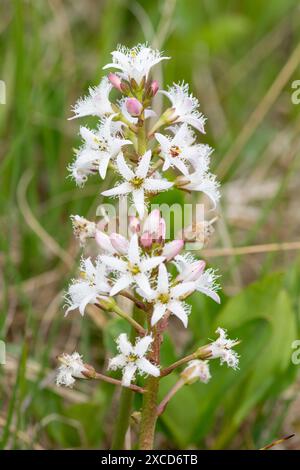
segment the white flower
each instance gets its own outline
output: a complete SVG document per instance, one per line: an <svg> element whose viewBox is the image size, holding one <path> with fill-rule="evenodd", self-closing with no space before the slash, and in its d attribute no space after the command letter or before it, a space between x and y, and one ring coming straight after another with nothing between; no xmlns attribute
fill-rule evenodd
<svg viewBox="0 0 300 470"><path fill-rule="evenodd" d="M206 295L214 300L215 302L220 303L221 301L219 296L216 291L219 289L219 285L215 282L218 277L215 273L213 269L208 269L203 272L195 282L195 286L196 290Z"/></svg>
<svg viewBox="0 0 300 470"><path fill-rule="evenodd" d="M151 176L147 177L151 159L151 150L148 150L141 158L134 173L126 163L122 153L119 154L117 158L117 164L119 172L125 181L119 185L111 189L102 192L102 195L107 196L119 196L131 193L132 195L134 204L139 214L140 218L143 218L145 210L145 193L152 192L161 191L169 189L173 184L165 179L152 177Z"/></svg>
<svg viewBox="0 0 300 470"><path fill-rule="evenodd" d="M118 46L117 50L112 52L113 62L104 66L103 69L112 68L119 69L121 78L130 81L130 79L134 79L139 86L143 78L147 79L151 68L162 60L169 59L169 57L163 57L160 51L149 48L146 44L139 44L131 49L129 49L123 46Z"/></svg>
<svg viewBox="0 0 300 470"><path fill-rule="evenodd" d="M184 380L186 384L191 384L198 380L199 380L204 383L208 383L208 382L211 378L211 376L208 363L207 361L199 360L196 359L189 362L188 365L183 371L180 375Z"/></svg>
<svg viewBox="0 0 300 470"><path fill-rule="evenodd" d="M177 281L194 282L195 290L196 290L208 296L218 303L220 303L220 298L216 291L220 288L218 284L216 284L216 280L218 277L215 273L213 269L209 269L205 270L205 262L202 260L195 260L192 255L188 253L183 255L177 255L173 263L174 263L179 272L179 274L176 279Z"/></svg>
<svg viewBox="0 0 300 470"><path fill-rule="evenodd" d="M88 128L83 126L80 129L80 134L84 141L83 145L77 152L76 158L69 168L71 174L79 186L83 185L87 179L88 175L99 172L100 176L104 179L105 178L109 162L113 158L120 152L122 146L131 144L130 140L123 139L118 137L112 128L112 120L115 115L113 115L108 118L104 119L96 131L92 131Z"/></svg>
<svg viewBox="0 0 300 470"><path fill-rule="evenodd" d="M75 382L75 378L87 379L87 378L83 373L86 369L84 364L82 361L82 356L75 352L71 355L65 354L60 355L58 359L62 364L58 369L56 380L56 385L61 386L72 387Z"/></svg>
<svg viewBox="0 0 300 470"><path fill-rule="evenodd" d="M90 221L87 219L78 215L71 215L72 224L75 237L79 239L81 245L84 245L87 239L90 238L94 238L96 233L96 225L94 222Z"/></svg>
<svg viewBox="0 0 300 470"><path fill-rule="evenodd" d="M151 292L151 295L146 293L144 294L148 301L152 302L154 305L153 314L151 320L151 325L154 326L165 314L168 310L180 319L185 327L187 327L188 319L188 314L190 313L191 307L182 300L187 294L192 292L195 290L195 286L194 282L179 283L173 286L170 286L168 273L164 264L159 264L159 270L156 290Z"/></svg>
<svg viewBox="0 0 300 470"><path fill-rule="evenodd" d="M175 135L171 138L159 133L155 133L155 137L159 143L161 148L161 155L164 159L163 171L167 170L170 166L175 167L182 173L187 176L189 173L188 165L191 164L195 167L207 170L209 162L209 157L211 150L209 146L203 145L194 145L195 139L194 134L186 124L181 125L183 126L173 128Z"/></svg>
<svg viewBox="0 0 300 470"><path fill-rule="evenodd" d="M81 271L82 279L73 281L73 284L71 284L65 297L67 302L66 316L71 311L78 308L81 315L83 315L87 304L95 304L100 296L102 298L107 296L111 288L106 278L106 267L101 262L99 257L96 261L95 267L89 258L81 260Z"/></svg>
<svg viewBox="0 0 300 470"><path fill-rule="evenodd" d="M189 94L189 86L183 82L179 84L174 83L172 87L169 87L167 92L163 90L160 92L167 96L171 102L172 106L172 112L170 115L170 120L174 123L186 123L197 129L199 132L205 133L204 127L205 119L203 115L198 111L199 103L197 99L191 94Z"/></svg>
<svg viewBox="0 0 300 470"><path fill-rule="evenodd" d="M141 257L138 242L138 238L137 234L134 234L130 241L128 249L128 255L126 259L121 259L116 257L105 255L100 256L100 258L107 267L113 271L119 273L119 276L116 281L110 292L111 296L115 295L122 290L127 288L133 284L137 286L145 292L149 294L151 293L151 288L149 280L149 273L166 259L162 256L146 257Z"/></svg>
<svg viewBox="0 0 300 470"><path fill-rule="evenodd" d="M227 334L225 330L219 327L216 331L217 334L219 334L219 338L215 341L211 343L209 347L211 352L211 358L220 358L221 366L224 362L230 367L234 369L238 369L239 358L238 354L231 348L236 344L237 341L227 338Z"/></svg>
<svg viewBox="0 0 300 470"><path fill-rule="evenodd" d="M206 171L201 168L193 173L187 176L177 178L177 183L178 187L182 187L185 189L193 191L198 191L202 192L207 195L213 204L214 210L220 198L219 184L216 180L216 176Z"/></svg>
<svg viewBox="0 0 300 470"><path fill-rule="evenodd" d="M79 99L73 107L73 112L76 114L68 120L71 120L80 117L88 116L89 115L101 117L103 116L112 114L113 110L111 104L109 100L109 95L112 89L112 85L109 81L107 77L104 77L98 86L89 88L89 94L85 97Z"/></svg>
<svg viewBox="0 0 300 470"><path fill-rule="evenodd" d="M108 369L113 370L122 369L123 374L122 385L128 388L135 377L135 373L138 372L141 374L148 374L158 378L160 374L159 368L150 362L145 356L153 340L152 336L146 336L137 340L134 346L130 343L125 332L118 337L117 341L118 349L120 353L109 361Z"/></svg>

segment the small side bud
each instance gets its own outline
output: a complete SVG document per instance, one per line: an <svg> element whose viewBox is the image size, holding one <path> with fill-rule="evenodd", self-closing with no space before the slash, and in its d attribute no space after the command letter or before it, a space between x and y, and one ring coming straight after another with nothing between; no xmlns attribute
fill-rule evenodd
<svg viewBox="0 0 300 470"><path fill-rule="evenodd" d="M180 253L184 246L184 241L179 239L180 240L174 240L170 242L165 245L162 252L162 256L165 256L167 261L169 261L174 258Z"/></svg>
<svg viewBox="0 0 300 470"><path fill-rule="evenodd" d="M150 92L152 97L155 96L159 89L159 85L157 80L153 80L150 86Z"/></svg>
<svg viewBox="0 0 300 470"><path fill-rule="evenodd" d="M182 379L184 380L185 384L192 384L198 380L199 380L204 383L208 383L211 377L208 363L207 361L197 360L193 360L188 363L187 369L186 367L181 374L180 373Z"/></svg>
<svg viewBox="0 0 300 470"><path fill-rule="evenodd" d="M141 113L143 109L143 105L135 98L128 98L126 101L126 108L128 112L131 116L140 116Z"/></svg>
<svg viewBox="0 0 300 470"><path fill-rule="evenodd" d="M114 73L109 73L108 75L108 79L113 86L113 87L117 89L121 92L123 91L122 88L122 81L119 76Z"/></svg>

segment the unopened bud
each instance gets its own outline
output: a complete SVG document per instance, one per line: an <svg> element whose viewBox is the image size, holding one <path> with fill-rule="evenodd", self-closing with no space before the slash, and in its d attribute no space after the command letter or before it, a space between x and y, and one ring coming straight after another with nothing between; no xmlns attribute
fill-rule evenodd
<svg viewBox="0 0 300 470"><path fill-rule="evenodd" d="M150 86L150 90L151 96L155 96L157 92L159 89L159 85L157 80L153 80Z"/></svg>
<svg viewBox="0 0 300 470"><path fill-rule="evenodd" d="M112 244L109 236L103 232L102 232L99 230L96 231L95 239L100 248L105 251L109 253L114 254L115 252L115 250Z"/></svg>
<svg viewBox="0 0 300 470"><path fill-rule="evenodd" d="M153 239L153 241L160 243L165 240L166 232L166 227L165 220L161 217L159 209L154 209L148 216L145 221L143 225L143 233L146 232L150 233Z"/></svg>
<svg viewBox="0 0 300 470"><path fill-rule="evenodd" d="M114 73L109 73L108 75L108 79L113 86L115 88L122 92L123 91L121 86L122 84L122 82L119 76Z"/></svg>
<svg viewBox="0 0 300 470"><path fill-rule="evenodd" d="M110 236L110 240L113 247L117 252L124 255L128 253L128 248L129 244L127 239L121 235L116 233L112 233Z"/></svg>
<svg viewBox="0 0 300 470"><path fill-rule="evenodd" d="M139 116L141 113L143 109L143 105L135 98L130 98L126 99L126 108L128 112L131 116Z"/></svg>
<svg viewBox="0 0 300 470"><path fill-rule="evenodd" d="M209 366L207 361L197 360L197 359L189 362L187 368L183 370L184 371L180 374L182 379L183 379L186 384L191 384L199 380L204 383L208 383L211 377L209 369Z"/></svg>
<svg viewBox="0 0 300 470"><path fill-rule="evenodd" d="M165 245L162 252L162 256L165 256L166 260L168 261L172 259L180 253L184 246L184 241L182 240L173 240Z"/></svg>
<svg viewBox="0 0 300 470"><path fill-rule="evenodd" d="M139 219L138 218L134 216L130 216L129 219L129 228L132 233L139 233L141 228Z"/></svg>

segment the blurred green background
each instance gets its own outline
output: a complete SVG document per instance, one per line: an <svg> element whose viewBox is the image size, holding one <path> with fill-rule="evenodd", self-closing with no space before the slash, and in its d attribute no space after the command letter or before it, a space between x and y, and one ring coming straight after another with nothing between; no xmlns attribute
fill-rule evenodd
<svg viewBox="0 0 300 470"><path fill-rule="evenodd" d="M66 167L73 157L72 148L78 144L79 121L68 122L70 107L89 85L98 83L102 73L101 69L119 42L129 46L145 40L166 51L173 59L156 72L160 82L189 81L208 120L203 141L214 146L213 169L222 183L222 198L216 232L202 257L222 275L222 305L218 306L203 296L194 296L189 332L178 335L174 326L163 345L162 360L165 365L213 337L218 324L229 329L231 337L240 337L240 370L236 372L220 366L213 367L213 378L208 385L198 384L184 388L170 404L159 423L156 444L158 448L258 448L281 436L295 432L297 436L284 444L285 448L300 449L300 408L299 367L291 362L293 339L300 338L299 315L300 269L299 265L300 229L299 201L300 125L299 107L291 102L293 80L300 79L300 9L298 0L244 0L154 0L150 1L116 0L0 0L0 79L6 83L6 105L0 104L1 214L1 299L0 338L7 343L7 361L0 368L0 448L108 448L120 393L107 384L79 383L71 390L54 387L55 356L62 352L81 351L85 359L100 370L113 350L113 338L124 326L121 321L92 311L82 319L76 313L64 319L62 304L62 291L75 272L80 253L72 234L69 214L93 215L100 200L99 180L91 178L84 189L78 189L68 177ZM162 396L176 379L172 376L162 380Z"/></svg>

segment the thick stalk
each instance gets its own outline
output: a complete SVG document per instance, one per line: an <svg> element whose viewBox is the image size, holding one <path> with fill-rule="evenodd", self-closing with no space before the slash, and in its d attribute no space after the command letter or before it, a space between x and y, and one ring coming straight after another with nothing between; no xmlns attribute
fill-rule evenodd
<svg viewBox="0 0 300 470"><path fill-rule="evenodd" d="M155 429L158 415L157 414L157 399L159 387L159 377L154 377L150 376L147 380L145 387L145 393L143 397L142 415L141 420L139 442L139 449L144 450L149 450L153 449L154 438L155 434ZM154 336L153 346L150 359L155 363L159 365L160 359L160 350L161 336L155 329L152 333Z"/></svg>
<svg viewBox="0 0 300 470"><path fill-rule="evenodd" d="M113 436L113 439L111 449L114 450L120 450L124 448L124 445L126 433L129 426L133 400L133 392L128 388L122 386L119 409ZM134 320L140 324L142 324L144 320L144 316L142 312L135 308L133 312L133 316ZM134 341L138 335L136 330L133 327L130 336L131 341Z"/></svg>

